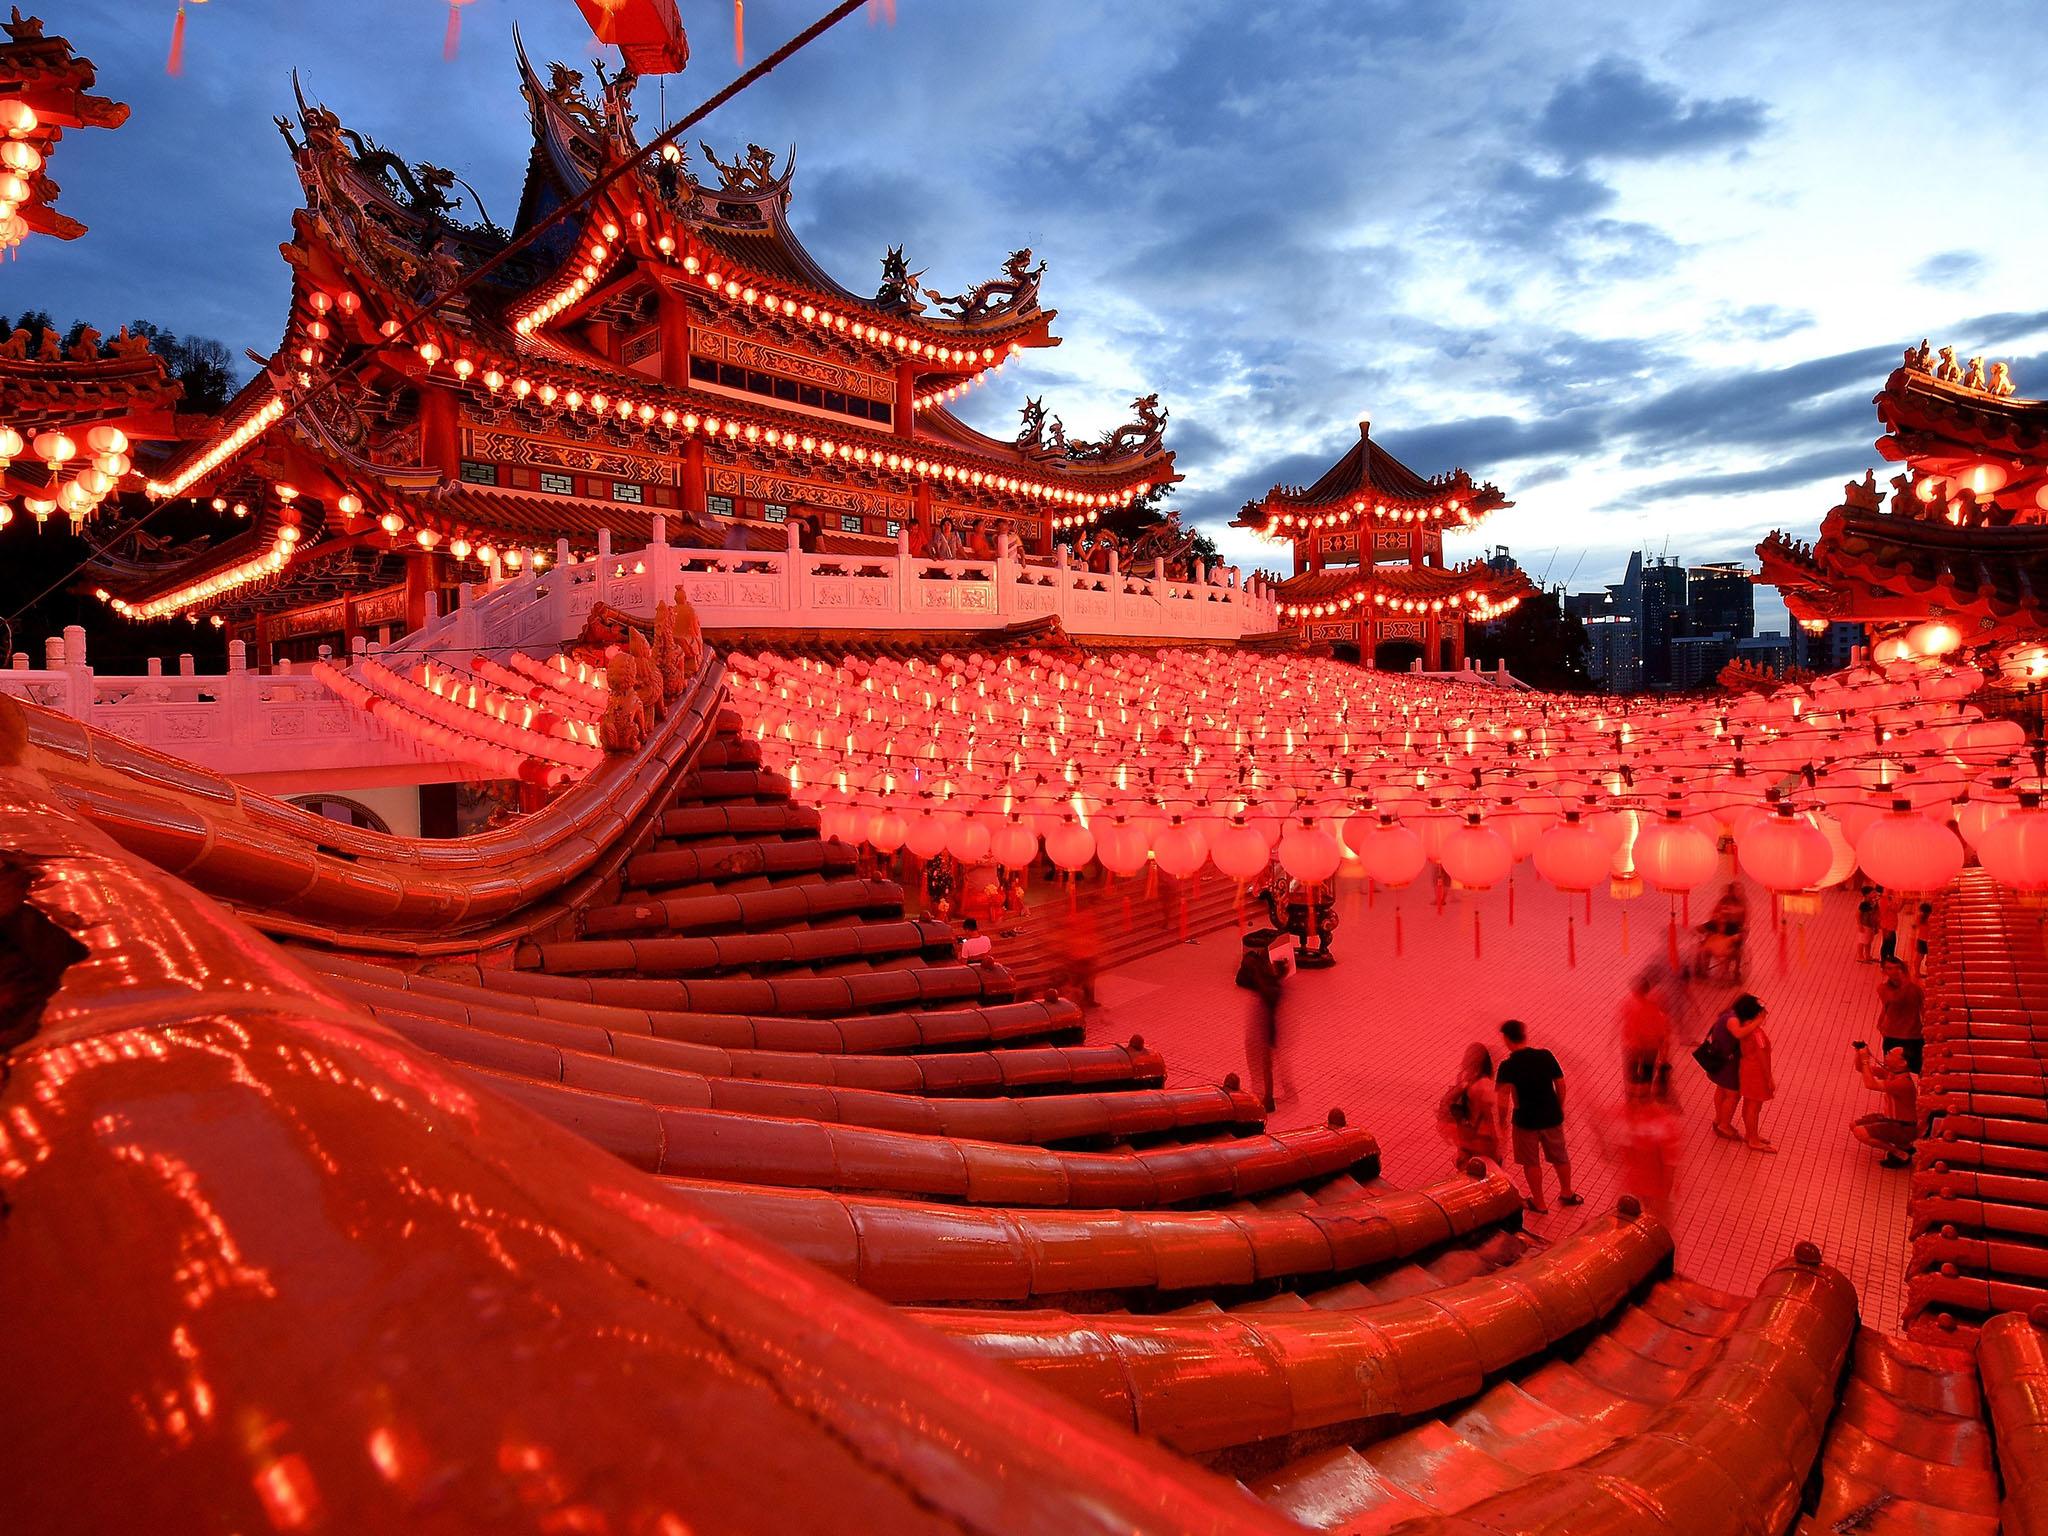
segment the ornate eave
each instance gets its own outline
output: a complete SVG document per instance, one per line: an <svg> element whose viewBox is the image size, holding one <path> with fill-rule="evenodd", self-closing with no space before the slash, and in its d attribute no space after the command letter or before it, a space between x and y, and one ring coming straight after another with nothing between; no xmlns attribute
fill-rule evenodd
<svg viewBox="0 0 2048 1536"><path fill-rule="evenodd" d="M1257 502L1248 502L1231 523L1272 537L1305 539L1326 528L1341 528L1355 523L1428 524L1451 530L1470 526L1513 504L1493 483L1475 484L1463 468L1430 479L1420 475L1370 439L1369 423L1361 421L1359 439L1310 486L1275 485Z"/></svg>
<svg viewBox="0 0 2048 1536"><path fill-rule="evenodd" d="M16 139L40 155L42 164L27 176L31 193L15 210L29 230L60 239L74 239L86 232L86 226L52 207L62 190L49 173L49 161L65 129L92 128L115 129L127 120L128 105L90 94L97 73L91 61L77 55L66 38L44 36L41 19L23 16L16 10L11 21L3 24L9 41L0 44L0 100L24 101L36 114L37 127Z"/></svg>

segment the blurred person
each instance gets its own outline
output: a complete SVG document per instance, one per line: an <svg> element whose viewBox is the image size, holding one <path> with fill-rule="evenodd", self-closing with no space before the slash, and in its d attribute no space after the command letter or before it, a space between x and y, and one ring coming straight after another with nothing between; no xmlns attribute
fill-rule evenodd
<svg viewBox="0 0 2048 1536"><path fill-rule="evenodd" d="M1881 1112L1860 1117L1851 1123L1851 1133L1856 1139L1884 1154L1883 1165L1888 1168L1908 1168L1918 1133L1917 1075L1912 1070L1903 1049L1888 1049L1882 1061L1875 1059L1864 1040L1855 1044L1855 1065L1866 1087L1884 1095L1885 1107Z"/></svg>
<svg viewBox="0 0 2048 1536"><path fill-rule="evenodd" d="M1742 1098L1741 1060L1744 1040L1757 1029L1765 1011L1761 1002L1753 994L1738 995L1730 1007L1717 1018L1692 1054L1715 1086L1713 1132L1724 1139L1741 1139L1733 1120Z"/></svg>
<svg viewBox="0 0 2048 1536"><path fill-rule="evenodd" d="M1561 1204L1570 1207L1583 1203L1572 1184L1570 1160L1564 1131L1565 1095L1562 1070L1551 1052L1527 1044L1527 1025L1512 1018L1501 1025L1501 1034L1509 1049L1495 1073L1499 1125L1510 1128L1514 1159L1522 1168L1528 1192L1524 1203L1530 1211L1545 1215L1550 1208L1544 1203L1542 1163L1546 1158L1557 1171Z"/></svg>
<svg viewBox="0 0 2048 1536"><path fill-rule="evenodd" d="M1278 1041L1278 1020L1284 978L1281 964L1274 959L1273 951L1282 937L1271 930L1255 930L1246 936L1235 984L1254 993L1247 1009L1245 1024L1245 1049L1247 1061L1247 1079L1269 1115L1276 1109L1274 1070Z"/></svg>
<svg viewBox="0 0 2048 1536"><path fill-rule="evenodd" d="M1885 888L1880 888L1877 909L1877 917L1879 932L1879 957L1881 961L1889 961L1895 957L1901 913L1901 902L1895 893Z"/></svg>
<svg viewBox="0 0 2048 1536"><path fill-rule="evenodd" d="M1672 1220L1677 1186L1678 1148L1682 1138L1682 1128L1667 1076L1653 1082L1629 1082L1623 1102L1606 1135L1608 1149L1619 1170L1624 1193L1634 1194L1652 1215L1668 1224Z"/></svg>
<svg viewBox="0 0 2048 1536"><path fill-rule="evenodd" d="M1904 962L1896 957L1887 957L1883 963L1879 987L1879 1032L1886 1055L1894 1049L1902 1050L1911 1070L1917 1075L1922 1070L1924 994L1921 984L1911 977Z"/></svg>
<svg viewBox="0 0 2048 1536"><path fill-rule="evenodd" d="M1856 914L1858 941L1857 957L1860 963L1873 960L1878 937L1878 904L1874 886L1865 883L1860 889L1859 901Z"/></svg>
<svg viewBox="0 0 2048 1536"><path fill-rule="evenodd" d="M1652 1083L1661 1075L1668 1075L1669 1048L1672 1023L1670 1013L1659 993L1658 977L1653 970L1646 969L1637 976L1619 1012L1625 1084Z"/></svg>
<svg viewBox="0 0 2048 1536"><path fill-rule="evenodd" d="M1457 1076L1439 1102L1439 1123L1454 1147L1454 1169L1463 1170L1475 1156L1499 1164L1500 1158L1497 1097L1491 1053L1483 1043L1473 1042L1466 1047Z"/></svg>
<svg viewBox="0 0 2048 1536"><path fill-rule="evenodd" d="M1775 1083L1772 1065L1772 1046L1765 1024L1768 1010L1760 1010L1747 1034L1741 1037L1738 1072L1740 1098L1745 1130L1745 1143L1752 1150L1775 1153L1774 1143L1761 1135L1760 1120L1763 1106L1775 1097Z"/></svg>

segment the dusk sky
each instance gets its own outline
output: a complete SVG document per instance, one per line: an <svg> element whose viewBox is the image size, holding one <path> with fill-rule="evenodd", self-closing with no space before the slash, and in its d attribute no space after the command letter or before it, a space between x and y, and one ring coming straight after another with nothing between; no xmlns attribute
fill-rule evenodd
<svg viewBox="0 0 2048 1536"><path fill-rule="evenodd" d="M1615 577L1634 546L1695 559L1743 557L1769 527L1811 532L1845 480L1876 464L1871 399L1908 341L2012 360L2023 395L2048 385L2048 301L2034 257L2048 220L2029 124L2048 107L2048 13L2028 3L1528 4L899 0L894 27L856 16L704 126L713 146L799 146L793 221L815 254L850 288L871 293L892 242L949 292L991 276L1014 245L1044 256L1062 347L1020 357L963 406L976 425L1008 435L1026 395L1040 395L1077 435L1115 425L1136 393L1160 393L1185 477L1178 500L1239 561L1277 565L1278 553L1220 525L1272 482L1312 480L1370 418L1375 437L1424 474L1461 464L1517 501L1453 556L1507 543L1536 577L1584 587ZM137 315L265 353L277 346L288 286L277 250L300 192L271 117L291 109L290 69L348 124L404 156L453 167L509 223L530 141L512 59L515 21L533 58L585 67L596 52L572 0L478 0L465 6L459 59L442 62L442 0L217 0L190 8L186 74L164 75L172 0L41 0L46 23L99 65L101 91L134 106L122 131L69 135L53 164L65 211L93 226L74 246L37 238L0 275L0 312L37 306L111 330ZM681 0L696 59L665 91L672 119L733 75L730 4ZM749 56L765 53L823 9L820 0L748 0ZM650 135L664 104L651 81L639 99Z"/></svg>

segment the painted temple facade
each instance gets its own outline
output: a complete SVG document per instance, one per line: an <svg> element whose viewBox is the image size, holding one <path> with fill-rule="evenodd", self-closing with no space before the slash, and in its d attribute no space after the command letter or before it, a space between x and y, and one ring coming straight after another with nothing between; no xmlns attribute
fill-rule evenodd
<svg viewBox="0 0 2048 1536"><path fill-rule="evenodd" d="M534 141L515 214L503 229L453 173L402 159L301 96L295 122L279 121L305 193L286 245L293 294L279 349L218 422L151 473L151 499L189 498L235 520L236 532L195 559L98 572L109 603L133 618L213 614L261 660L346 646L371 628L412 631L475 588L596 552L600 530L621 551L647 545L880 557L915 551L1053 558L1056 537L1177 477L1156 396L1138 400L1133 422L1095 442L1071 442L1039 417L1012 441L981 434L947 408L1022 349L1058 345L1032 252L1013 251L997 278L947 294L892 249L872 292L842 285L806 252L788 223L795 153L643 150L630 104L631 72L590 82L560 64L539 72L521 51L518 65ZM519 238L578 198L577 212L525 247Z"/></svg>

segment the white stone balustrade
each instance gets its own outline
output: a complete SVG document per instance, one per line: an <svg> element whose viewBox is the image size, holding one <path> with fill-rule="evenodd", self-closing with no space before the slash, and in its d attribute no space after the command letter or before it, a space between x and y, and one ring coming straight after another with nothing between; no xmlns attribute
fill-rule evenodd
<svg viewBox="0 0 2048 1536"><path fill-rule="evenodd" d="M1054 561L1019 559L1007 544L995 559L918 560L902 540L892 553L845 555L802 552L793 525L783 551L710 550L668 545L656 516L654 543L629 553L616 553L602 531L596 558L572 563L565 542L548 568L471 588L458 608L383 646L356 639L356 650L399 668L424 658L460 670L478 653L501 661L517 650L544 657L578 634L599 602L642 618L680 591L715 638L755 631L985 632L1054 616L1073 637L1226 643L1278 627L1271 591L1228 570L1197 571L1200 581L1171 582L1161 569L1092 573L1070 565L1063 550ZM33 670L22 652L0 674L0 689L120 736L245 780L420 782L471 776L466 766L437 760L413 738L344 703L318 679L283 662L266 674L248 669L241 642L232 642L227 673L202 677L185 654L171 675L154 659L143 676L97 676L87 663L84 631L75 626L45 642L45 666Z"/></svg>

